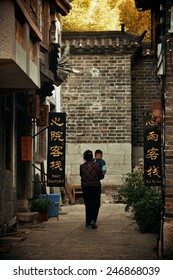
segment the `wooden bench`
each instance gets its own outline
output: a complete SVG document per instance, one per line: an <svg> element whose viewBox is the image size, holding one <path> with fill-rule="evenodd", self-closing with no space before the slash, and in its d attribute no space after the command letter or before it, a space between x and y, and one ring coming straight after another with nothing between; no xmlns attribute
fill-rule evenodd
<svg viewBox="0 0 173 280"><path fill-rule="evenodd" d="M75 201L75 199L76 194L83 194L82 189L80 184L76 184L72 185L72 194Z"/></svg>

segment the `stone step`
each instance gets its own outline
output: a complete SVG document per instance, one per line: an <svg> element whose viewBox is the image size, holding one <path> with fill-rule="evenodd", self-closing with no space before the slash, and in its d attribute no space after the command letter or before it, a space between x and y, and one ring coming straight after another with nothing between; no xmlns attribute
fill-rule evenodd
<svg viewBox="0 0 173 280"><path fill-rule="evenodd" d="M32 223L30 222L35 223L37 222L39 213L37 212L18 212L17 215L17 220L20 222Z"/></svg>

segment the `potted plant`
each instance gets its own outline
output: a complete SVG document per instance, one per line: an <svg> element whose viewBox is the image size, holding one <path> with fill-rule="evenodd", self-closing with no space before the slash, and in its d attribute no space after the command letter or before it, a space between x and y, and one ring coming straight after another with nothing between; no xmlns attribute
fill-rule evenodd
<svg viewBox="0 0 173 280"><path fill-rule="evenodd" d="M150 232L159 233L160 223L161 219L162 201L161 193L157 189L145 186L143 175L143 172L139 171L136 171L126 174L124 185L120 191L120 194L125 197L126 201L126 206L125 210L128 211L131 207L134 212L134 217L139 228L141 232Z"/></svg>
<svg viewBox="0 0 173 280"><path fill-rule="evenodd" d="M39 219L38 217L39 222L47 221L48 219L48 209L50 204L50 200L49 198L43 199L40 197L37 199L32 200L30 210L31 208L31 212L39 212Z"/></svg>

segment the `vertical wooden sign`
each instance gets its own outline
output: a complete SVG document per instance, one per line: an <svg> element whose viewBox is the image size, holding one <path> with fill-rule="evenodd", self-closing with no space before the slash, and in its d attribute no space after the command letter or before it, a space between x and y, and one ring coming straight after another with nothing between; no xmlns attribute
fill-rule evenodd
<svg viewBox="0 0 173 280"><path fill-rule="evenodd" d="M144 117L144 167L145 185L148 186L162 186L163 177L162 172L162 165L161 134L161 126L156 123L151 114L145 112Z"/></svg>
<svg viewBox="0 0 173 280"><path fill-rule="evenodd" d="M27 115L31 118L37 118L37 119L39 118L40 110L40 97L37 95L27 95Z"/></svg>
<svg viewBox="0 0 173 280"><path fill-rule="evenodd" d="M48 147L47 168L47 185L51 187L64 187L65 185L65 153L66 131L66 114L64 113L49 113L49 117L48 138Z"/></svg>
<svg viewBox="0 0 173 280"><path fill-rule="evenodd" d="M31 145L32 141L31 136L21 136L21 160L24 161L30 161L32 156L32 152L31 149L32 143Z"/></svg>
<svg viewBox="0 0 173 280"><path fill-rule="evenodd" d="M48 126L48 114L49 106L47 105L42 104L44 105L40 105L40 110L39 119L37 121L37 126Z"/></svg>

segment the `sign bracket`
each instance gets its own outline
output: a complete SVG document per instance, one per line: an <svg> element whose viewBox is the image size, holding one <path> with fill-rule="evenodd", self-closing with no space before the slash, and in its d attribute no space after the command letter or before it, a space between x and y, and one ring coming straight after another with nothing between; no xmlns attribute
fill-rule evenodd
<svg viewBox="0 0 173 280"><path fill-rule="evenodd" d="M47 126L41 130L31 137L34 138L42 132L47 129L48 129L49 126Z"/></svg>

